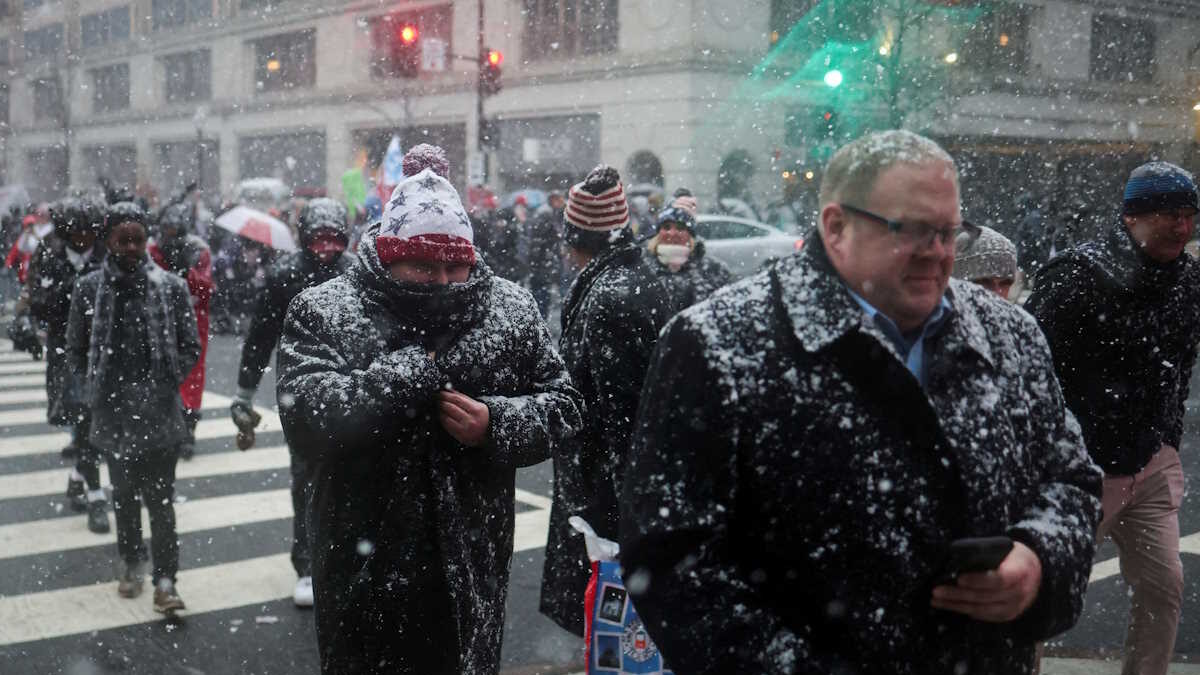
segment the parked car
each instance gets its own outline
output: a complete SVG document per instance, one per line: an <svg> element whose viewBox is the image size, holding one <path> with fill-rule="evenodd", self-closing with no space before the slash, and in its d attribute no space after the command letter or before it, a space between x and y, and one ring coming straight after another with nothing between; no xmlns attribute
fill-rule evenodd
<svg viewBox="0 0 1200 675"><path fill-rule="evenodd" d="M259 177L244 179L237 184L231 196L231 203L248 206L268 213L273 209L280 212L287 210L292 196L292 189L285 184L282 180L274 178Z"/></svg>
<svg viewBox="0 0 1200 675"><path fill-rule="evenodd" d="M757 272L765 261L790 256L804 245L802 238L761 222L746 218L717 214L702 214L697 217L696 233L705 243L707 254L729 265L736 276L740 278Z"/></svg>

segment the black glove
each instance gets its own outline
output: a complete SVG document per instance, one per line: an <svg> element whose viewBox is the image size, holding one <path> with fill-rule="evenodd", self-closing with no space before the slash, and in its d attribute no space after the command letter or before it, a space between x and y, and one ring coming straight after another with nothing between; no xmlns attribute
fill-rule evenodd
<svg viewBox="0 0 1200 675"><path fill-rule="evenodd" d="M237 437L237 444L240 450L247 450L254 444L255 438L254 428L261 422L261 415L254 410L250 402L240 398L235 398L230 408L231 418L239 430Z"/></svg>
<svg viewBox="0 0 1200 675"><path fill-rule="evenodd" d="M26 351L30 353L34 360L41 360L43 356L43 347L37 334L36 329L28 315L23 315L15 318L8 328L8 337L12 340L15 351Z"/></svg>

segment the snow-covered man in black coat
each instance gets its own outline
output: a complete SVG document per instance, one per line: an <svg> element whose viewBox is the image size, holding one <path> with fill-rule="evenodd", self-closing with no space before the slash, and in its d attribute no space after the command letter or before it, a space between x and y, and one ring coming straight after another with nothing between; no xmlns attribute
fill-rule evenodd
<svg viewBox="0 0 1200 675"><path fill-rule="evenodd" d="M1026 308L1037 318L1050 344L1069 408L1078 416L1089 452L1105 473L1100 537L1111 536L1118 547L1122 572L1132 590L1129 632L1126 640L1125 673L1165 674L1173 652L1183 593L1183 570L1179 552L1179 508L1184 492L1184 475L1179 455L1185 405L1200 335L1200 265L1183 251L1193 235L1200 201L1192 174L1167 162L1153 162L1135 169L1126 185L1122 217L1104 239L1067 250L1043 267Z"/></svg>
<svg viewBox="0 0 1200 675"><path fill-rule="evenodd" d="M87 511L89 531L106 534L110 530L105 493L100 483L100 452L89 444L90 414L84 400L81 373L72 371L66 356L66 335L72 289L77 279L99 268L103 253L97 239L104 220L104 205L94 198L64 198L50 207L54 231L41 241L30 262L25 282L15 308L16 322L27 316L46 326L46 362L47 418L52 425L71 427L71 441L62 451L63 458L75 461L68 479L66 495L70 507L77 511Z"/></svg>
<svg viewBox="0 0 1200 675"><path fill-rule="evenodd" d="M381 222L366 231L350 272L302 293L290 304L279 349L278 399L288 444L311 463L312 489L310 507L316 620L322 670L326 675L459 673L485 674L498 672L509 571L514 542L515 469L543 461L579 427L582 404L530 293L494 274L477 256L467 215L451 183L426 165L409 167L387 204Z"/></svg>
<svg viewBox="0 0 1200 675"><path fill-rule="evenodd" d="M541 596L541 611L565 629L583 637L584 595L591 571L582 537L568 526L568 517L581 515L603 538L617 539L618 495L645 373L659 330L670 315L669 295L643 257L642 249L634 243L628 206L617 170L602 164L569 190L565 218L565 238L571 263L583 269L573 283L563 307L560 346L572 378L589 408L584 428L576 442L559 447L553 458L555 475L553 501Z"/></svg>
<svg viewBox="0 0 1200 675"><path fill-rule="evenodd" d="M908 131L888 131L867 136L838 150L827 168L820 192L820 235L794 255L676 315L664 330L649 371L622 496L621 562L635 608L676 673L897 673L902 674L1031 673L1036 643L1073 625L1082 609L1099 513L1100 472L1087 456L1077 424L1065 407L1046 343L1032 317L977 285L951 278L954 234L962 223L956 164L936 143ZM991 571L955 574L971 568L947 562L951 541L980 537L1009 537L1013 548L999 548Z"/></svg>
<svg viewBox="0 0 1200 675"><path fill-rule="evenodd" d="M302 291L337 277L350 267L350 260L344 253L350 240L346 208L340 203L330 198L318 198L307 203L301 212L298 223L301 250L279 257L266 272L265 288L257 303L248 334L243 346L238 377L238 392L231 405L231 417L240 430L239 446L249 447L253 442L253 430L260 418L253 408L253 399L280 336L289 302ZM291 560L298 577L293 597L296 606L309 607L313 604L311 564L306 516L307 488L309 481L307 463L301 454L290 452L291 490L294 514Z"/></svg>

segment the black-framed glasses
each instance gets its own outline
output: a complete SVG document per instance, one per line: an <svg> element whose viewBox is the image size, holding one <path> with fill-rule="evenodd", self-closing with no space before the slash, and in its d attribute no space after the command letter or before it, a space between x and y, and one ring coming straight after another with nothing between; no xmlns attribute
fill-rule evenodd
<svg viewBox="0 0 1200 675"><path fill-rule="evenodd" d="M980 231L978 227L966 221L962 222L961 226L938 227L923 223L905 223L901 221L890 219L862 208L843 203L839 205L843 210L883 225L905 246L920 250L929 247L936 238L945 246L952 245L957 235L964 230L977 236Z"/></svg>

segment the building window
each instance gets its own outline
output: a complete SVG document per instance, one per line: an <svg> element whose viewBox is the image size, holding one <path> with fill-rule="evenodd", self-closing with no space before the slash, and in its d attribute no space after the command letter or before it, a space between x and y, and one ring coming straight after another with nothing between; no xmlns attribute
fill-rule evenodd
<svg viewBox="0 0 1200 675"><path fill-rule="evenodd" d="M152 23L154 30L167 29L196 23L212 18L213 0L152 0Z"/></svg>
<svg viewBox="0 0 1200 675"><path fill-rule="evenodd" d="M12 64L11 55L11 46L10 41L6 38L0 40L0 66L8 66Z"/></svg>
<svg viewBox="0 0 1200 675"><path fill-rule="evenodd" d="M298 87L312 87L316 81L315 29L272 36L254 41L256 90L262 92L285 90Z"/></svg>
<svg viewBox="0 0 1200 675"><path fill-rule="evenodd" d="M130 11L128 5L101 12L85 15L81 19L81 46L86 49L110 43L130 40L131 28Z"/></svg>
<svg viewBox="0 0 1200 675"><path fill-rule="evenodd" d="M524 15L525 23L522 45L523 55L529 60L569 57L615 51L618 43L619 22L618 17L618 0L524 0Z"/></svg>
<svg viewBox="0 0 1200 675"><path fill-rule="evenodd" d="M197 51L173 54L162 57L165 76L165 98L168 103L174 103L207 100L211 98L210 50L197 50Z"/></svg>
<svg viewBox="0 0 1200 675"><path fill-rule="evenodd" d="M48 0L23 0L23 6L25 10L35 9L45 4Z"/></svg>
<svg viewBox="0 0 1200 675"><path fill-rule="evenodd" d="M36 29L24 32L24 50L26 60L35 60L54 57L61 51L63 40L63 26L60 22Z"/></svg>
<svg viewBox="0 0 1200 675"><path fill-rule="evenodd" d="M420 41L435 39L445 43L447 59L451 59L452 5L430 6L419 10L399 11L380 16L372 17L367 20L371 39L371 72L373 77L384 78L405 76L404 55L398 48L401 44L400 32L404 26L411 25L417 29Z"/></svg>
<svg viewBox="0 0 1200 675"><path fill-rule="evenodd" d="M321 132L310 132L241 138L239 146L239 172L242 179L258 177L278 178L294 189L326 186L326 143L325 134Z"/></svg>
<svg viewBox="0 0 1200 675"><path fill-rule="evenodd" d="M8 83L0 83L0 123L6 126L10 124L10 97Z"/></svg>
<svg viewBox="0 0 1200 675"><path fill-rule="evenodd" d="M1020 5L999 5L979 18L970 28L964 50L964 60L968 66L978 71L987 73L1024 75L1028 73L1030 52L1029 33L1031 9Z"/></svg>
<svg viewBox="0 0 1200 675"><path fill-rule="evenodd" d="M25 184L32 202L49 201L60 198L66 190L68 167L66 146L54 145L28 150L26 154L27 167Z"/></svg>
<svg viewBox="0 0 1200 675"><path fill-rule="evenodd" d="M769 17L769 45L773 46L788 35L794 25L802 19L817 2L817 0L772 0Z"/></svg>
<svg viewBox="0 0 1200 675"><path fill-rule="evenodd" d="M216 140L206 139L202 142L188 141L154 144L154 165L153 184L159 194L164 196L180 194L190 184L194 183L207 190L216 191L220 184L219 178L220 170L219 144Z"/></svg>
<svg viewBox="0 0 1200 675"><path fill-rule="evenodd" d="M33 92L34 114L36 118L61 122L64 118L63 100L61 88L57 77L33 80Z"/></svg>
<svg viewBox="0 0 1200 675"><path fill-rule="evenodd" d="M94 183L105 181L115 186L124 187L133 187L136 183L137 155L135 145L107 145L87 146L83 148L84 165L91 179L87 182Z"/></svg>
<svg viewBox="0 0 1200 675"><path fill-rule="evenodd" d="M1150 20L1125 18L1109 15L1095 15L1092 20L1091 49L1091 79L1101 81L1123 81L1148 83L1154 80L1156 68L1155 54L1156 46L1156 24Z"/></svg>
<svg viewBox="0 0 1200 675"><path fill-rule="evenodd" d="M91 70L93 85L93 113L103 113L127 109L130 105L130 85L129 64L124 63Z"/></svg>

